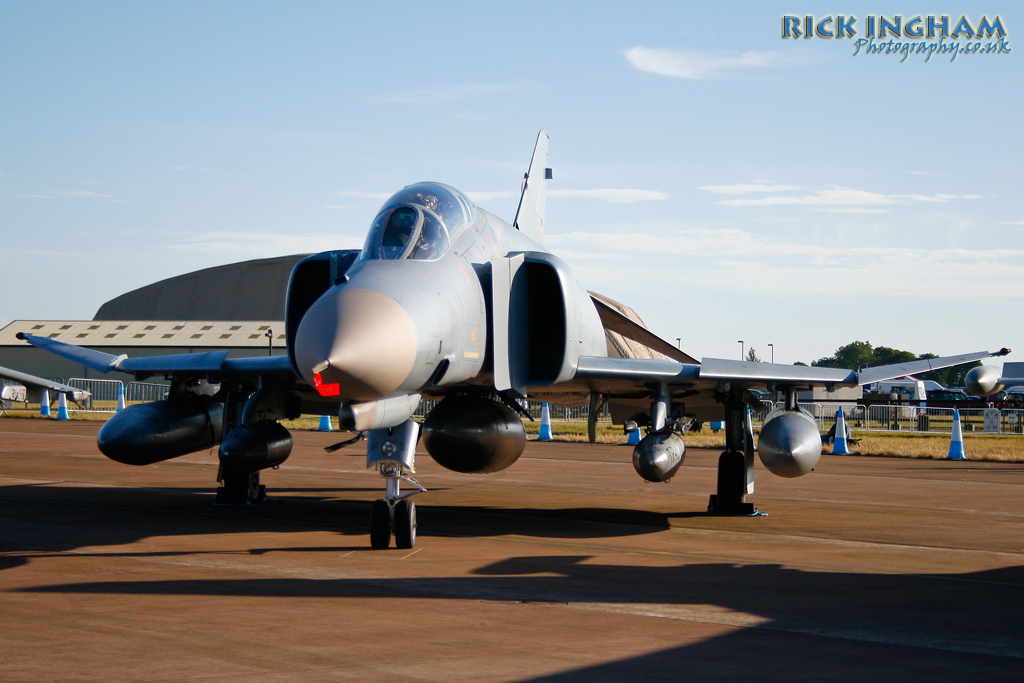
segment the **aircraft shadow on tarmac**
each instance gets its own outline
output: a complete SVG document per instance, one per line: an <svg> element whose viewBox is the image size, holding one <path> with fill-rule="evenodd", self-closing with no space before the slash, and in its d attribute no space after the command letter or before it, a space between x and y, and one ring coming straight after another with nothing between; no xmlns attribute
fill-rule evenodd
<svg viewBox="0 0 1024 683"><path fill-rule="evenodd" d="M513 558L480 568L471 577L429 578L184 580L72 583L23 590L37 593L314 598L344 601L349 598L391 600L404 598L501 602L513 609L527 609L538 604L561 605L584 612L614 613L715 624L738 629L724 635L652 653L533 679L537 681L664 680L743 680L755 674L757 680L978 680L977 676L1018 676L1024 655L1024 618L1020 609L1024 595L1024 566L975 573L925 576L820 571L763 564L702 563L687 559L674 566L645 566L609 563L608 557L543 555Z"/></svg>
<svg viewBox="0 0 1024 683"><path fill-rule="evenodd" d="M317 530L334 532L346 537L361 537L357 543L321 548L324 552L371 551L364 535L368 533L370 501L337 500L336 496L351 492L366 493L365 489L326 489L316 491L333 495L278 497L279 504L260 506L215 506L209 489L154 489L19 485L0 487L0 517L8 521L0 542L0 552L16 552L17 556L0 556L0 569L23 565L32 553L55 553L86 547L127 546L148 537L185 535L246 533L258 529L284 533ZM418 511L421 535L492 537L512 535L542 538L583 539L608 538L649 534L669 528L669 515L641 510L597 508L540 509L485 506L438 506L419 504ZM316 549L283 547L279 549L249 549L254 553Z"/></svg>

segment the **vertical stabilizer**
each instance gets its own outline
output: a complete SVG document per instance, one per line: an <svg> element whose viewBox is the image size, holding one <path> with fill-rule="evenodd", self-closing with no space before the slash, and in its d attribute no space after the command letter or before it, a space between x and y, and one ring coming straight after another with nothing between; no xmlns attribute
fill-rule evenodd
<svg viewBox="0 0 1024 683"><path fill-rule="evenodd" d="M549 137L547 132L541 131L538 136L536 145L528 172L524 178L521 198L514 222L515 227L539 244L543 244L545 205L545 182L549 175L546 166L547 161Z"/></svg>

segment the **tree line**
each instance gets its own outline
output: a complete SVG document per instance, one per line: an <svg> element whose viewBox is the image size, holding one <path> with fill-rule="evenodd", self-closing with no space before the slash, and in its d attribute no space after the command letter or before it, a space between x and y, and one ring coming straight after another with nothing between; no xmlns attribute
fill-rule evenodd
<svg viewBox="0 0 1024 683"><path fill-rule="evenodd" d="M919 360L938 358L936 354L927 353L918 355L913 353L884 346L873 347L868 341L855 341L837 349L834 355L821 358L812 362L811 366L846 368L856 370L863 368ZM914 374L918 379L935 381L946 387L960 387L964 385L964 378L970 369L980 366L980 361L954 367Z"/></svg>

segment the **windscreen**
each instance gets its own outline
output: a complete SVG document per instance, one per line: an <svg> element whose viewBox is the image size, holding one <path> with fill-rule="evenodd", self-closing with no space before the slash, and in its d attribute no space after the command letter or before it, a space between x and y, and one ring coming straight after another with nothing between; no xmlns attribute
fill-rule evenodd
<svg viewBox="0 0 1024 683"><path fill-rule="evenodd" d="M436 183L419 183L405 188L389 199L373 222L361 257L371 259L400 259L433 260L439 258L446 252L454 238L475 219L475 211L470 201L455 189Z"/></svg>

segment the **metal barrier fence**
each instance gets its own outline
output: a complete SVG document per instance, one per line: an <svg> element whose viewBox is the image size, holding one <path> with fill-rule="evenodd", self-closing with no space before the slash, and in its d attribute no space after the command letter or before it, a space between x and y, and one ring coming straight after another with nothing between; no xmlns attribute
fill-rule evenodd
<svg viewBox="0 0 1024 683"><path fill-rule="evenodd" d="M844 411L844 416L851 429L872 432L892 432L949 434L952 430L954 409L919 406L905 406L834 404L821 403L807 404L800 403L800 407L813 416L822 432L828 431L834 423L840 406ZM1024 410L999 410L988 408L960 409L961 424L963 432L1024 434ZM763 411L752 415L755 426L760 426L770 411Z"/></svg>
<svg viewBox="0 0 1024 683"><path fill-rule="evenodd" d="M108 380L73 378L67 381L67 385L90 392L90 396L76 407L69 402L69 409L73 412L115 412L119 388L123 388L123 382L116 380Z"/></svg>
<svg viewBox="0 0 1024 683"><path fill-rule="evenodd" d="M165 384L135 382L131 382L126 386L125 397L127 404L140 403L166 399L169 392L170 386Z"/></svg>
<svg viewBox="0 0 1024 683"><path fill-rule="evenodd" d="M129 382L126 387L120 380L109 380L73 378L65 382L70 386L90 392L90 397L86 399L77 407L69 403L69 410L74 412L109 413L116 412L119 387L124 389L125 401L127 405L166 399L169 389L169 385L163 384L136 382Z"/></svg>

